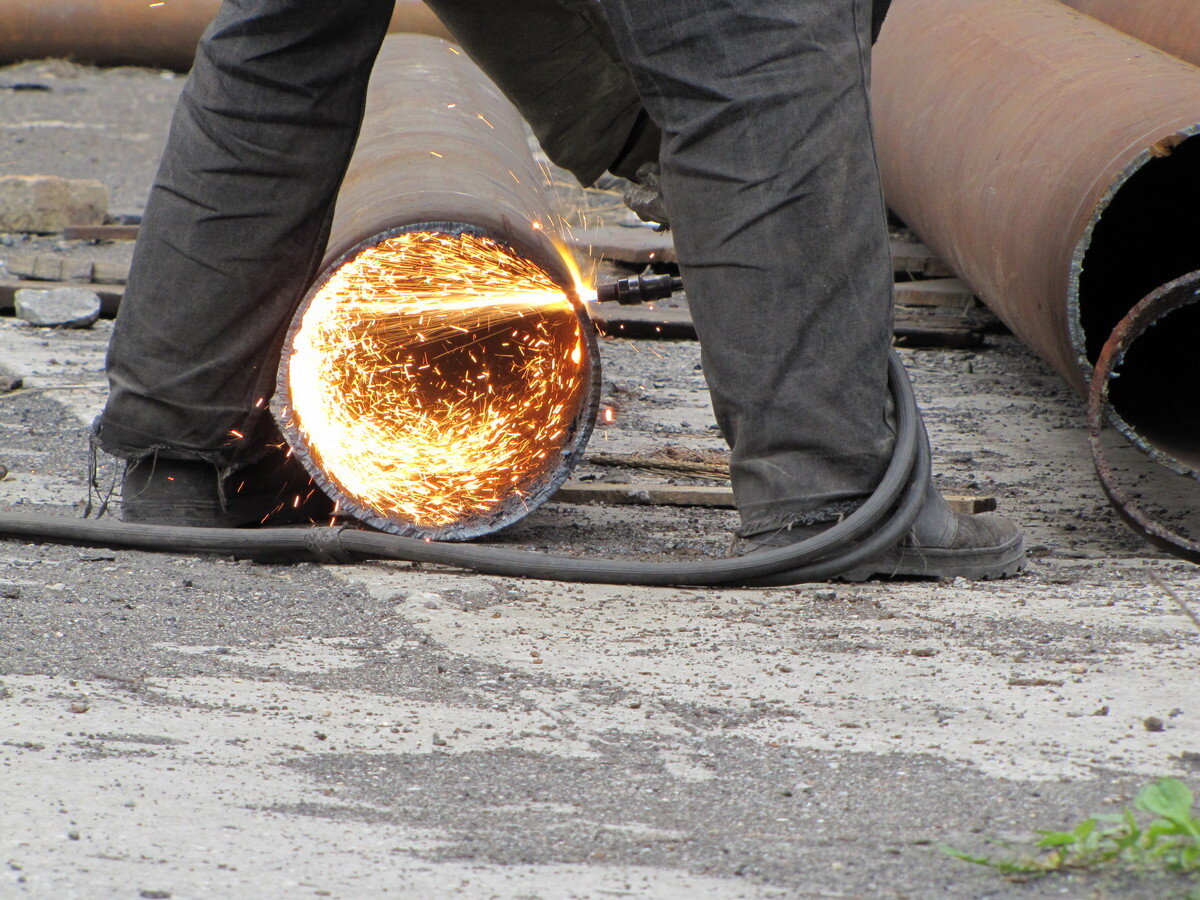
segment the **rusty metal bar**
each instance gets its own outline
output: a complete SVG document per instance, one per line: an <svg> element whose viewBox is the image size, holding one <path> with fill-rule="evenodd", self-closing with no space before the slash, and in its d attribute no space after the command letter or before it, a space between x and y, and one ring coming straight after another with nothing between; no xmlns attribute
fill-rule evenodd
<svg viewBox="0 0 1200 900"><path fill-rule="evenodd" d="M1193 0L1061 0L1066 4L1125 33L1196 65L1200 65L1200 4Z"/></svg>
<svg viewBox="0 0 1200 900"><path fill-rule="evenodd" d="M421 35L394 35L386 38L370 84L363 128L338 199L322 273L298 309L286 342L280 371L276 413L294 449L320 484L356 517L384 530L445 540L461 540L493 532L523 517L553 495L582 455L594 423L599 401L600 365L595 333L577 296L568 263L556 245L555 216L541 188L542 175L532 155L521 116L497 88L463 53L445 41ZM547 272L572 298L585 341L583 364L588 375L587 394L564 436L557 463L534 490L508 500L494 512L433 532L416 532L348 501L313 461L303 436L288 418L288 352L313 296L343 262L395 235L412 231L479 235L500 242Z"/></svg>
<svg viewBox="0 0 1200 900"><path fill-rule="evenodd" d="M0 64L50 57L103 65L136 65L168 68L185 71L191 67L198 41L220 6L220 0L170 0L156 4L146 0L0 0ZM391 32L414 32L449 38L448 31L421 0L397 0L390 28Z"/></svg>

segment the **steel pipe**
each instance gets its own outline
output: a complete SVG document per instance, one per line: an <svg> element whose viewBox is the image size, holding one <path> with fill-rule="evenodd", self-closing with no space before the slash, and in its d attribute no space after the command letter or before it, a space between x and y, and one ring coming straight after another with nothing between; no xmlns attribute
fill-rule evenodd
<svg viewBox="0 0 1200 900"><path fill-rule="evenodd" d="M1051 0L895 0L876 51L873 94L881 166L887 199L892 208L965 279L1010 328L1083 394L1101 348L1131 308L1158 287L1200 267L1200 92L1200 70ZM1172 437L1145 435L1146 441L1194 472L1185 459L1195 449L1194 436Z"/></svg>
<svg viewBox="0 0 1200 900"><path fill-rule="evenodd" d="M167 68L183 71L190 69L200 37L217 12L221 0L167 0L158 4L145 0L0 0L0 64L51 57L102 65L131 65ZM449 32L421 0L397 0L390 28L391 32L415 32L450 38Z"/></svg>
<svg viewBox="0 0 1200 900"><path fill-rule="evenodd" d="M596 338L577 295L572 263L554 240L553 213L541 189L542 177L529 148L526 129L516 109L466 56L444 40L416 35L396 35L386 39L370 84L363 128L337 202L322 274L299 306L285 342L275 412L290 442L313 476L345 510L383 530L444 540L461 540L492 532L523 517L551 496L580 457L593 427L598 404L600 372ZM487 510L439 527L426 527L354 499L336 472L328 472L296 412L290 374L306 314L327 284L349 263L394 237L413 234L454 236L466 234L496 243L544 272L570 304L563 306L568 322L559 324L577 335L583 375L579 394L560 412L562 432L557 448L532 482L522 484ZM485 356L495 348L473 335L468 343Z"/></svg>
<svg viewBox="0 0 1200 900"><path fill-rule="evenodd" d="M1105 453L1101 432L1105 420L1130 441L1160 463L1181 474L1194 475L1200 464L1200 358L1195 351L1196 336L1200 333L1200 272L1194 272L1159 289L1138 303L1116 327L1101 352L1095 366L1088 398L1089 437L1096 470L1106 494L1127 525L1155 545L1200 564L1200 543L1150 516L1119 483Z"/></svg>
<svg viewBox="0 0 1200 900"><path fill-rule="evenodd" d="M1193 0L1061 0L1067 5L1136 38L1193 64L1200 65L1200 4Z"/></svg>

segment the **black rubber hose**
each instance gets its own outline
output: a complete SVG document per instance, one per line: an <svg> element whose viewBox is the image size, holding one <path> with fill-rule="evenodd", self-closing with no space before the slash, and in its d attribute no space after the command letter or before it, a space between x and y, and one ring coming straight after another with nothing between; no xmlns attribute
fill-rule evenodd
<svg viewBox="0 0 1200 900"><path fill-rule="evenodd" d="M230 529L143 525L0 513L0 538L177 553L213 553L265 560L313 560L321 562L350 562L363 559L390 559L446 565L494 575L536 578L556 581L661 586L763 586L825 580L867 562L903 539L921 507L930 475L929 447L912 387L901 361L893 350L889 358L889 383L898 422L893 457L877 489L857 511L822 533L788 547L760 551L742 557L698 562L662 563L630 562L561 556L482 545L435 542L337 526L294 528Z"/></svg>

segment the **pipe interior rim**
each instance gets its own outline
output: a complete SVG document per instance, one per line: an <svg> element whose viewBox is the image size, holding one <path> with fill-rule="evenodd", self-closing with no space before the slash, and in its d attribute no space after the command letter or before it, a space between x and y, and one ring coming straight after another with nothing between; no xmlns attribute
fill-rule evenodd
<svg viewBox="0 0 1200 900"><path fill-rule="evenodd" d="M380 531L440 541L463 541L491 534L514 524L548 501L573 471L586 450L600 408L601 362L595 328L561 260L548 259L543 248L510 235L498 235L493 228L465 222L433 221L399 225L370 236L339 255L327 265L297 307L285 337L272 412L292 450L319 487L338 504L338 510ZM291 415L291 397L289 384L290 352L307 311L318 293L342 265L392 237L419 232L429 232L487 238L534 262L562 288L571 305L583 339L583 368L586 373L579 411L572 417L557 465L551 466L532 486L530 492L518 498L510 496L494 511L463 518L445 527L425 528L392 519L346 496L328 474L316 462L311 448Z"/></svg>
<svg viewBox="0 0 1200 900"><path fill-rule="evenodd" d="M1105 417L1109 424L1139 449L1174 472L1200 480L1200 355L1194 351L1200 336L1200 270L1164 285L1145 298L1117 325L1097 361L1094 378L1101 380Z"/></svg>

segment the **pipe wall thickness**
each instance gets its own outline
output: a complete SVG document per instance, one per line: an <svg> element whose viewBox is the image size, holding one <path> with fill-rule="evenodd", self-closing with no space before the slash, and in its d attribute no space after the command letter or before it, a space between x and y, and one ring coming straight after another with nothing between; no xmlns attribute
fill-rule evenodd
<svg viewBox="0 0 1200 900"><path fill-rule="evenodd" d="M133 65L167 68L183 71L190 69L199 40L220 6L220 0L171 0L155 5L146 0L0 0L0 64L51 57L102 65ZM421 0L397 0L390 31L428 34L449 39L449 32Z"/></svg>

